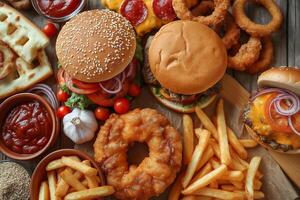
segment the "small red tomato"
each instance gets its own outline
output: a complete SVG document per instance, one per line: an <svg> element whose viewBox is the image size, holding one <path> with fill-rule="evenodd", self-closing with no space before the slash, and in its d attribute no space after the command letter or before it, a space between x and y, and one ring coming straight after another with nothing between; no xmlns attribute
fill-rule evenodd
<svg viewBox="0 0 300 200"><path fill-rule="evenodd" d="M130 108L130 104L128 99L124 98L118 98L120 99L116 99L114 103L114 109L116 113L123 114L128 112Z"/></svg>
<svg viewBox="0 0 300 200"><path fill-rule="evenodd" d="M58 89L57 95L57 99L62 102L66 102L70 96L69 95L68 93L60 89L59 91Z"/></svg>
<svg viewBox="0 0 300 200"><path fill-rule="evenodd" d="M106 121L104 120L108 119L108 118L110 114L110 112L107 108L99 107L97 108L96 108L95 112L94 112L97 119L102 121Z"/></svg>
<svg viewBox="0 0 300 200"><path fill-rule="evenodd" d="M141 90L140 86L134 83L132 83L129 88L129 92L128 92L130 96L136 97L140 95L141 91Z"/></svg>
<svg viewBox="0 0 300 200"><path fill-rule="evenodd" d="M65 106L60 106L57 110L57 114L58 118L63 119L63 117L67 114L71 112L71 109L69 107Z"/></svg>
<svg viewBox="0 0 300 200"><path fill-rule="evenodd" d="M52 23L48 23L48 24L44 26L43 31L49 38L54 37L57 33L58 31L56 26Z"/></svg>

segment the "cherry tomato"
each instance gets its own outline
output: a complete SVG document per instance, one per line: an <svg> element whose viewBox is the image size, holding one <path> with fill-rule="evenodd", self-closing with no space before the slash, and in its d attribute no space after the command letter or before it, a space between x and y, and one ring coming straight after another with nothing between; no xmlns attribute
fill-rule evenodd
<svg viewBox="0 0 300 200"><path fill-rule="evenodd" d="M139 96L141 92L141 88L139 87L140 86L134 83L132 83L129 88L129 92L128 90L129 95L135 97Z"/></svg>
<svg viewBox="0 0 300 200"><path fill-rule="evenodd" d="M107 118L108 120L108 118L110 114L110 112L107 108L99 107L97 109L96 107L95 114L95 115L98 120L105 121Z"/></svg>
<svg viewBox="0 0 300 200"><path fill-rule="evenodd" d="M57 33L58 31L56 26L52 23L49 23L45 25L43 29L43 32L50 38L54 37Z"/></svg>
<svg viewBox="0 0 300 200"><path fill-rule="evenodd" d="M116 99L116 101L114 103L114 110L117 112L115 113L122 114L126 113L128 112L130 108L130 104L128 99L124 98L118 98L120 99Z"/></svg>
<svg viewBox="0 0 300 200"><path fill-rule="evenodd" d="M57 114L58 118L63 119L63 117L67 114L71 112L71 109L69 107L65 106L60 106L57 110Z"/></svg>
<svg viewBox="0 0 300 200"><path fill-rule="evenodd" d="M291 133L292 131L288 123L288 117L286 116L280 115L280 114L276 112L274 105L273 104L270 110L269 108L272 101L278 94L276 93L274 94L272 94L267 100L264 107L264 111L266 119L268 123L272 128L275 131L287 133Z"/></svg>
<svg viewBox="0 0 300 200"><path fill-rule="evenodd" d="M68 99L70 97L68 93L63 91L63 90L60 89L57 93L57 99L62 102L66 102Z"/></svg>

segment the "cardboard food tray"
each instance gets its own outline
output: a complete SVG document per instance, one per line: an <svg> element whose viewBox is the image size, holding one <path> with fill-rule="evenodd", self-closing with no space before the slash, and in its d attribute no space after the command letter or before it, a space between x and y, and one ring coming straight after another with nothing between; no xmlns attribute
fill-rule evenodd
<svg viewBox="0 0 300 200"><path fill-rule="evenodd" d="M269 153L270 152L259 146L250 150L250 157L257 154L263 158L260 168L264 175L263 180L263 185L262 189L266 197L265 199L276 200L291 200L297 198L297 194L289 181L279 166ZM236 133L240 137L249 137L243 130L243 125L241 117L240 117L243 110L248 101L249 93L234 79L230 76L226 74L222 81L222 89L220 94L225 100L225 110L227 123ZM172 111L159 104L145 87L141 96L135 100L133 106L136 108L145 108L147 107L156 109L165 115L171 121L172 125L182 132L182 115ZM83 145L77 145L74 147L93 155L92 143L88 143ZM137 157L144 155L143 150L145 149L136 147L136 149L131 150L131 155L134 154L135 159L140 159ZM168 191L167 189L163 194L158 197L152 199L163 200L167 199ZM210 113L215 112L211 109L215 106L211 106L204 111ZM202 126L194 115L194 122L200 126ZM298 157L298 162L292 163L293 166L299 170L296 165L299 163L300 159Z"/></svg>

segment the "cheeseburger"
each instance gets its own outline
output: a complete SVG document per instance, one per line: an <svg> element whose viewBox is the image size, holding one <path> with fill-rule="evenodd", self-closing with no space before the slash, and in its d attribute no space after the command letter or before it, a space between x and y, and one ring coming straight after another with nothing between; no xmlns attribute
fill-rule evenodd
<svg viewBox="0 0 300 200"><path fill-rule="evenodd" d="M137 62L134 58L136 47L136 39L134 30L131 24L122 16L115 12L107 10L92 10L90 11L82 12L64 25L58 36L56 44L56 50L57 56L61 65L61 69L58 76L60 84L65 86L73 93L68 102L71 107L75 106L86 107L82 106L83 102L75 102L81 99L88 100L96 104L109 107L113 105L115 99L126 96L129 86L134 80L137 69Z"/></svg>
<svg viewBox="0 0 300 200"><path fill-rule="evenodd" d="M208 27L199 23L191 21L178 20L163 26L152 38L148 39L148 43L145 48L147 57L143 72L145 81L150 85L150 89L154 96L164 105L176 111L184 113L189 113L194 111L195 106L206 107L213 101L216 96L218 88L216 85L224 75L227 67L227 54L225 46L219 36L212 30Z"/></svg>
<svg viewBox="0 0 300 200"><path fill-rule="evenodd" d="M257 82L260 89L257 93L250 98L249 105L244 114L245 122L248 126L246 126L248 131L259 143L268 148L280 151L289 152L300 152L300 98L299 100L300 92L300 69L289 67L277 67L266 71L260 75Z"/></svg>

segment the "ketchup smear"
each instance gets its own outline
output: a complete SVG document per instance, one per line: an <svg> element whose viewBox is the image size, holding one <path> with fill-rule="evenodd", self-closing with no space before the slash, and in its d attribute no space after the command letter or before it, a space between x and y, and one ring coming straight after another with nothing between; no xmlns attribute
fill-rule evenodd
<svg viewBox="0 0 300 200"><path fill-rule="evenodd" d="M5 120L2 130L1 136L4 143L6 147L13 151L17 153L26 154L30 154L35 153L43 148L48 142L53 128L51 118L47 110L42 104L37 101L32 101L21 104L12 109Z"/></svg>
<svg viewBox="0 0 300 200"><path fill-rule="evenodd" d="M43 13L44 14L48 16L54 17L58 18L67 16L74 12L79 6L80 5L82 0L37 0L37 3L39 7Z"/></svg>

